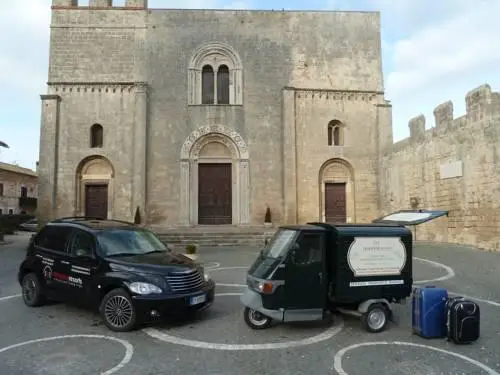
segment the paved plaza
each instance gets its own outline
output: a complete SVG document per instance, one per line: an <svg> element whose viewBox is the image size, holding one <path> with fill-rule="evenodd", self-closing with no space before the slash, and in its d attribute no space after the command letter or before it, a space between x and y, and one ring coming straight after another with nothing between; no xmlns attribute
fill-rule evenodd
<svg viewBox="0 0 500 375"><path fill-rule="evenodd" d="M377 334L370 334L363 330L359 318L337 315L331 320L319 323L287 324L276 325L262 331L253 331L244 323L239 298L244 282L246 270L258 252L256 248L228 249L201 249L199 257L217 283L217 296L213 306L194 320L173 322L146 327L134 332L119 334L107 330L97 315L65 304L53 304L34 309L26 307L19 296L20 288L16 281L17 268L30 234L18 234L9 238L10 243L0 246L0 374L59 375L65 374L182 375L226 375L271 374L276 375L319 374L364 375L378 373L388 375L457 375L500 375L500 292L499 286L500 253L482 252L460 246L417 244L414 254L414 277L418 284L444 286L452 293L469 296L479 302L481 309L481 339L473 345L458 346L441 339L426 340L412 334L410 304L394 307L395 322L390 324L387 331Z"/></svg>

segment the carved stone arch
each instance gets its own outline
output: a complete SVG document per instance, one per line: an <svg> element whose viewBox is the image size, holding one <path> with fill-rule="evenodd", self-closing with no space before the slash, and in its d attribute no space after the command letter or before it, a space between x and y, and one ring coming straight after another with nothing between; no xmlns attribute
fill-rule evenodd
<svg viewBox="0 0 500 375"><path fill-rule="evenodd" d="M318 178L319 178L318 185L320 190L319 195L319 217L321 221L324 221L326 217L325 212L325 196L326 184L331 183L336 183L345 184L346 212L346 222L351 223L356 221L355 198L355 172L353 166L348 160L341 158L332 158L323 163L319 170Z"/></svg>
<svg viewBox="0 0 500 375"><path fill-rule="evenodd" d="M221 65L226 65L229 71L229 105L242 105L243 101L242 94L242 64L240 56L234 48L226 44L218 42L212 42L200 46L194 53L189 63L188 74L188 87L189 91L188 100L188 105L197 105L202 104L202 70L205 65L210 65L213 69L215 75ZM214 81L214 92L217 93L217 78Z"/></svg>
<svg viewBox="0 0 500 375"><path fill-rule="evenodd" d="M239 133L223 125L211 125L209 126L203 126L191 132L184 142L181 148L180 159L190 159L193 151L194 153L196 148L198 148L198 153L202 141L206 135L210 135L212 137L216 135L223 136L224 142L231 141L236 149L238 154L237 159L244 159L248 160L249 158L248 148L246 143Z"/></svg>
<svg viewBox="0 0 500 375"><path fill-rule="evenodd" d="M75 215L82 216L85 214L85 204L86 198L85 193L87 185L107 185L107 206L108 218L113 217L113 210L114 188L115 172L113 164L108 158L102 155L95 154L84 158L78 164L75 173L76 185L75 194Z"/></svg>
<svg viewBox="0 0 500 375"><path fill-rule="evenodd" d="M220 163L231 164L232 192L232 225L248 224L250 220L249 152L246 143L238 132L221 125L215 126L204 126L192 132L186 139L181 149L180 156L181 173L180 178L180 204L179 213L180 221L185 225L198 225L198 166L203 163Z"/></svg>

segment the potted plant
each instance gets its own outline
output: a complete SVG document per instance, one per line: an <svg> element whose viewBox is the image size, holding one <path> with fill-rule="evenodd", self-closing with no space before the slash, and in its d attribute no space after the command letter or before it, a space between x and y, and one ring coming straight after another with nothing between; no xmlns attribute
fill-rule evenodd
<svg viewBox="0 0 500 375"><path fill-rule="evenodd" d="M265 216L264 224L267 228L268 227L272 226L272 222L271 211L269 206L267 206Z"/></svg>
<svg viewBox="0 0 500 375"><path fill-rule="evenodd" d="M186 246L186 252L184 255L192 259L192 260L196 260L198 257L197 253L196 255L197 249L196 245L192 244L190 244Z"/></svg>

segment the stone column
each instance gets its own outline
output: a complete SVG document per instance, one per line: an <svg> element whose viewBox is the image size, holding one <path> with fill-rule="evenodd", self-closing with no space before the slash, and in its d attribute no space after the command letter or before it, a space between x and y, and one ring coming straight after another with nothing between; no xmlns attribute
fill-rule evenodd
<svg viewBox="0 0 500 375"><path fill-rule="evenodd" d="M148 1L146 0L126 0L125 6L127 7L138 8L143 8L147 9L148 7Z"/></svg>
<svg viewBox="0 0 500 375"><path fill-rule="evenodd" d="M283 154L284 166L284 194L283 198L284 204L284 223L289 224L295 224L297 221L297 172L295 128L295 91L292 89L283 89L283 127L284 141Z"/></svg>
<svg viewBox="0 0 500 375"><path fill-rule="evenodd" d="M40 146L39 153L38 176L38 201L37 214L40 222L44 223L55 218L57 201L57 172L59 163L58 158L59 134L60 96L56 95L41 95L42 104L41 115Z"/></svg>
<svg viewBox="0 0 500 375"><path fill-rule="evenodd" d="M179 221L180 225L184 225L188 226L190 223L190 179L191 181L190 172L190 165L189 160L182 159L180 163L180 190L179 195L180 193L179 205L180 203L179 212Z"/></svg>
<svg viewBox="0 0 500 375"><path fill-rule="evenodd" d="M148 107L147 102L148 101L147 90L148 85L144 82L139 82L135 84L135 120L133 144L133 174L132 183L133 187L132 202L132 217L134 217L137 207L140 207L141 222L146 222L147 170L147 112Z"/></svg>
<svg viewBox="0 0 500 375"><path fill-rule="evenodd" d="M239 171L239 195L240 203L239 201L240 223L238 224L250 224L250 184L249 161L247 160L240 160Z"/></svg>

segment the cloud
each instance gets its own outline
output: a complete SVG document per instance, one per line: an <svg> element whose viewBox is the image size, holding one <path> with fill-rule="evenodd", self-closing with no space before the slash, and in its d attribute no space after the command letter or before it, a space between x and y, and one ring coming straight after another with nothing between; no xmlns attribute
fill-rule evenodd
<svg viewBox="0 0 500 375"><path fill-rule="evenodd" d="M497 47L500 41L500 35L497 30L498 14L500 14L500 1L485 1L469 2L466 8L459 0L457 3L462 12L455 12L456 16L443 22L428 26L413 33L407 38L397 41L393 44L391 63L393 70L387 78L387 91L389 95L395 97L403 95L407 92L416 92L432 85L444 84L450 80L472 75L484 69L500 63L500 51Z"/></svg>

